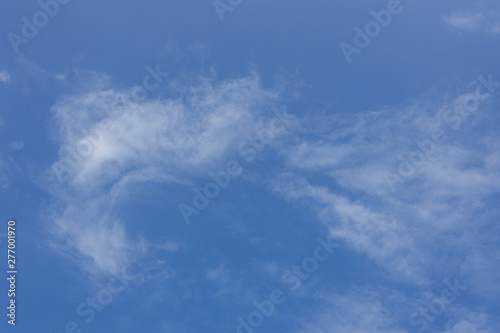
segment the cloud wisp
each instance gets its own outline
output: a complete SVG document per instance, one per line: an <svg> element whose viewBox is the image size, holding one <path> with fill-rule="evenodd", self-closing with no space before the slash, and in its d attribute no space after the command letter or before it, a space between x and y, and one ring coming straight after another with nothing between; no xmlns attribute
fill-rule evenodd
<svg viewBox="0 0 500 333"><path fill-rule="evenodd" d="M59 237L54 246L72 255L83 259L87 269L99 272L115 273L132 262L139 252L136 238L130 237L127 222L117 218L115 207L124 196L134 191L134 184L149 182L168 184L189 184L192 177L207 173L230 153L238 149L237 144L268 122L274 113L269 112L281 102L278 90L262 88L256 74L240 79L221 81L213 77L200 79L197 85L185 90L179 97L138 100L133 96L134 88L121 90L113 87L108 77L98 74L92 74L92 84L86 90L64 96L52 108L55 139L60 146L59 157L49 170L47 185L55 200L51 210L52 229ZM154 246L145 245L146 251L155 250Z"/></svg>

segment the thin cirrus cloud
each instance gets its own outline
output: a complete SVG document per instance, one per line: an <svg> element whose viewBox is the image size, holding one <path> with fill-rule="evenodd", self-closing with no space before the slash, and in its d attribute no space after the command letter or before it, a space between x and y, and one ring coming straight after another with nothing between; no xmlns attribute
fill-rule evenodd
<svg viewBox="0 0 500 333"><path fill-rule="evenodd" d="M366 255L380 264L387 267L389 271L400 279L420 282L423 276L422 269L422 263L424 259L424 252L416 256L412 253L414 246L413 241L408 235L409 227L390 215L376 211L349 199L345 196L337 194L323 186L315 186L293 174L283 174L273 183L274 191L288 200L308 202L312 200L317 212L317 218L328 227L331 236L344 241L358 251Z"/></svg>
<svg viewBox="0 0 500 333"><path fill-rule="evenodd" d="M259 87L258 78L254 77L225 82L213 87L212 82L204 81L198 87L190 89L186 96L176 99L158 99L141 102L134 101L131 90L118 91L107 87L107 82L104 86L81 95L63 97L53 108L53 112L59 140L62 146L60 159L54 166L63 168L60 171L74 187L83 184L89 188L88 180L112 181L117 178L125 171L147 169L147 167L157 167L163 169L158 175L178 175L182 173L196 173L223 156L238 143L237 139L248 135L265 119L270 118L272 111L279 99L275 91L266 91ZM67 166L68 151L78 151L81 140L92 141L100 141L87 150L92 150L75 165ZM92 139L92 134L98 131L101 132ZM106 82L105 77L100 82Z"/></svg>
<svg viewBox="0 0 500 333"><path fill-rule="evenodd" d="M497 119L492 105L497 97L483 101L475 110L464 113L450 113L469 93L452 94L443 90L440 97L424 95L406 104L383 107L377 110L353 114L309 116L300 127L292 127L295 140L279 143L278 150L283 159L279 175L271 184L274 192L283 198L311 205L318 221L327 227L330 234L383 268L390 280L404 283L418 290L426 290L432 282L439 281L457 271L483 301L488 302L491 286L500 285L500 278L494 268L498 246L492 245L489 237L496 224L485 215L476 214L477 209L492 209L488 202L500 188L500 146L495 138ZM96 273L115 273L148 257L158 257L158 250L174 254L179 246L171 241L165 247L141 236L133 236L133 224L117 216L117 201L135 190L133 185L143 182L152 182L189 184L192 177L203 174L237 148L237 144L273 115L270 110L283 102L278 91L261 87L257 76L225 81L208 78L178 97L134 100L133 89L117 89L106 76L94 74L93 83L83 91L64 96L52 107L54 138L61 148L59 157L52 166L65 165L59 178L50 170L47 183L55 201L50 210L50 226L57 237L52 244L56 250L77 260L89 271ZM398 323L382 316L397 307L380 295L371 297L351 293L344 297L333 297L328 311L316 318L316 325L304 328L313 332L324 332L332 322L340 320L335 308L376 308L375 316L360 322L349 320L343 324L362 331L373 325L380 331L399 332ZM396 173L400 156L406 157L418 147L416 141L426 140L435 127L442 129L447 137L415 172L391 191L384 176L388 172ZM229 283L229 267L221 265L206 271L206 278L219 288L215 295L222 295L239 286ZM166 278L177 275L163 260L142 264ZM82 140L95 142L90 152L68 164L68 152L77 151ZM465 317L461 315L452 322L459 328ZM362 286L372 293L372 286Z"/></svg>
<svg viewBox="0 0 500 333"><path fill-rule="evenodd" d="M60 147L59 157L48 171L47 183L54 200L51 210L51 228L58 237L53 246L63 253L79 260L87 270L98 273L115 273L149 251L158 251L158 247L145 240L138 241L130 236L127 222L116 217L115 205L120 197L129 194L133 189L132 185L143 182L177 183L188 184L193 176L204 174L228 154L236 149L238 143L273 116L272 110L282 102L278 90L262 88L256 74L238 79L222 81L213 77L200 79L198 85L185 90L178 96L170 98L154 98L137 101L133 94L134 89L116 89L104 74L87 73L91 81L84 90L61 97L52 108L54 137ZM176 245L169 244L172 250Z"/></svg>
<svg viewBox="0 0 500 333"><path fill-rule="evenodd" d="M476 13L462 15L458 14L454 14L450 16L444 18L444 21L452 27L461 30L467 30L471 31L477 28L481 22L484 18L484 14L481 12Z"/></svg>
<svg viewBox="0 0 500 333"><path fill-rule="evenodd" d="M457 318L453 321L448 322L446 329L443 333L465 333L469 332L482 333L494 333L499 331L500 327L498 324L494 323L494 319L489 315L484 313L473 311L461 307L455 310L452 310L452 316Z"/></svg>
<svg viewBox="0 0 500 333"><path fill-rule="evenodd" d="M15 150L20 150L24 148L24 141L22 140L18 140L20 141L14 141L8 144L7 146Z"/></svg>
<svg viewBox="0 0 500 333"><path fill-rule="evenodd" d="M413 292L418 289L420 293L436 289L435 284L458 274L481 304L493 306L496 302L495 296L500 290L500 275L497 269L499 247L495 238L500 230L494 215L497 210L495 197L500 190L500 147L497 132L499 122L495 106L498 101L498 92L487 97L474 108L464 111L463 101L470 97L469 86L463 94L446 91L424 95L402 105L385 106L377 110L353 114L309 117L309 126L303 126L296 141L281 147L281 154L287 165L287 169L269 183L275 193L288 201L299 202L312 210L317 220L327 227L332 236L368 258L383 269L388 280L404 283L410 289L401 291L399 304L381 294L369 283L360 287L367 289L363 294L336 295L316 302L321 309L315 317L306 319L298 332L330 332L332 327L353 332L407 332L401 329L408 326L408 316L426 301L414 299ZM456 305L457 309L446 325L448 333L477 332L496 332L495 319L482 314L479 308ZM441 130L445 136L419 166L392 191L385 177L388 172L397 173L398 163L420 148L418 143L430 139L437 129ZM485 93L484 86L479 92ZM351 309L361 309L359 313Z"/></svg>
<svg viewBox="0 0 500 333"><path fill-rule="evenodd" d="M424 95L407 104L383 107L379 110L346 115L320 116L307 128L303 128L298 141L282 147L281 154L287 163L289 169L270 183L274 191L287 200L309 203L314 209L317 219L327 226L331 234L386 268L391 278L424 286L430 281L442 280L441 271L458 271L472 280L470 284L482 298L488 299L490 294L484 285L498 290L500 275L493 268L498 248L489 235L492 230L498 230L497 223L489 218L489 214L477 214L477 209L492 210L497 208L490 204L500 189L500 147L496 133L498 124L494 104L498 98L495 94L469 113L458 108L468 93L452 94L444 90L440 97ZM418 143L429 139L437 128L445 134L444 141L434 144L434 149L414 171L391 190L386 178L388 172L396 174L401 158L407 160L412 152L419 150ZM323 181L318 183L318 175L324 175Z"/></svg>
<svg viewBox="0 0 500 333"><path fill-rule="evenodd" d="M315 295L317 301L318 307L309 318L303 318L299 328L294 332L301 333L316 333L339 332L343 331L348 332L399 333L406 333L407 331L400 328L396 318L402 314L397 312L397 306L404 305L405 298L400 293L394 292L388 294L380 291L374 292L375 291L361 290L353 290L347 293ZM400 321L404 326L404 321Z"/></svg>
<svg viewBox="0 0 500 333"><path fill-rule="evenodd" d="M492 5L487 8L481 8L474 11L464 12L456 12L442 18L446 24L447 23L450 28L455 31L480 31L490 33L495 35L500 33L500 18L499 20L500 8L497 4Z"/></svg>
<svg viewBox="0 0 500 333"><path fill-rule="evenodd" d="M375 290L354 288L348 292L340 292L336 294L326 293L315 295L317 309L310 315L302 318L295 332L300 333L304 332L319 333L335 332L345 330L349 332L367 332L380 333L384 332L399 333L406 333L419 330L419 326L406 330L409 310L419 306L418 302L413 302L401 292L384 290L380 288ZM429 325L422 332L436 333L440 332L447 333L466 333L470 332L481 333L493 333L498 331L499 327L491 315L470 309L464 306L457 305L447 307L449 316L443 329L439 329L439 325Z"/></svg>
<svg viewBox="0 0 500 333"><path fill-rule="evenodd" d="M1 70L0 73L0 82L4 82L5 83L10 81L11 77L9 73L5 70Z"/></svg>

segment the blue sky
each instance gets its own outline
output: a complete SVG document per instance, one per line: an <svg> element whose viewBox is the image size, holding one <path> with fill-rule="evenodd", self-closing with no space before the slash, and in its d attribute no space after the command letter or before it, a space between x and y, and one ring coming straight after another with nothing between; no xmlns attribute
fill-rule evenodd
<svg viewBox="0 0 500 333"><path fill-rule="evenodd" d="M1 332L235 332L486 333L500 332L500 247L499 238L500 158L499 119L500 93L500 7L496 1L322 1L106 1L0 1L0 193L2 220L0 247L6 252L7 220L17 219L17 327L9 325L3 309ZM1 304L7 306L7 280L0 283Z"/></svg>

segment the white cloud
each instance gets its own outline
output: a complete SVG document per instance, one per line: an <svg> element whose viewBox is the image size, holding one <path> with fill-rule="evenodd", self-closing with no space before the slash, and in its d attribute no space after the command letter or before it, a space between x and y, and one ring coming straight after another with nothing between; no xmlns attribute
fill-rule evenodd
<svg viewBox="0 0 500 333"><path fill-rule="evenodd" d="M140 103L133 98L133 89L118 90L112 87L109 78L102 75L90 73L90 81L84 91L62 97L52 108L54 122L55 138L61 147L59 158L49 173L48 186L56 201L52 209L52 219L55 223L54 229L60 240L66 240L65 252L80 260L87 258L85 267L89 270L111 273L136 260L142 249L159 250L154 244L129 238L127 223L117 218L115 206L123 197L134 191L134 183L150 181L164 183L185 183L190 177L208 172L209 168L221 162L226 155L237 149L237 144L273 116L272 110L281 102L277 91L261 88L258 77L254 75L246 78L222 81L211 78L200 79L199 84L184 90L180 97L148 99ZM174 243L163 248L173 253L178 249Z"/></svg>
<svg viewBox="0 0 500 333"><path fill-rule="evenodd" d="M281 153L290 168L271 185L284 198L313 206L319 220L327 226L331 233L386 268L391 277L421 284L442 279L442 271L461 271L472 285L483 285L486 281L491 290L500 279L500 275L492 269L482 269L480 274L471 273L479 267L495 267L495 257L486 255L493 251L489 234L499 230L490 204L500 189L500 142L496 133L500 119L490 103L496 95L480 103L476 110L464 111L462 103L468 92L454 96L443 91L442 97L424 95L405 105L386 106L377 111L327 116L308 117L309 126L303 126L302 133L294 143L282 146ZM415 172L396 185L396 190L392 192L385 178L387 172L397 173L400 158L407 159L412 152L420 149L417 143L430 138L437 128L443 130L447 137L444 142L436 143L433 153L428 156L423 164L415 168ZM466 90L478 88L483 95L486 91L484 87L472 85ZM480 297L487 297L485 290Z"/></svg>
<svg viewBox="0 0 500 333"><path fill-rule="evenodd" d="M491 318L488 314L471 311L463 308L458 309L460 310L453 311L454 319L449 321L446 325L446 330L442 333L467 333L471 332L478 333L495 333L500 330L500 326L496 323L494 318Z"/></svg>
<svg viewBox="0 0 500 333"><path fill-rule="evenodd" d="M230 275L230 271L222 264L221 264L216 268L212 269L208 269L206 273L206 278L210 280L215 281L221 284L226 284L229 280Z"/></svg>
<svg viewBox="0 0 500 333"><path fill-rule="evenodd" d="M295 331L298 333L326 333L330 332L375 333L405 333L408 331L400 329L396 323L397 321L397 307L393 306L394 301L387 302L381 301L391 299L403 304L400 300L402 296L396 293L389 295L383 295L377 292L363 290L361 291L354 291L344 294L339 294L328 296L319 296L321 306L319 306L314 315L309 318L302 318L302 324L300 328Z"/></svg>
<svg viewBox="0 0 500 333"><path fill-rule="evenodd" d="M11 77L9 73L5 70L1 70L0 73L0 82L6 82L10 81Z"/></svg>
<svg viewBox="0 0 500 333"><path fill-rule="evenodd" d="M299 328L294 331L298 333L322 333L333 332L380 333L384 332L399 333L406 333L417 331L418 327L409 325L408 318L409 314L421 301L414 302L404 293L377 287L370 289L353 287L349 292L341 291L334 293L327 291L317 292L314 296L315 309L309 314L302 316L299 321ZM429 326L424 331L429 332L456 333L497 333L499 328L497 319L488 314L474 311L466 307L455 304L447 307L447 311L441 314L442 318L446 320L445 324L440 323L441 320L428 322ZM434 299L432 294L425 296Z"/></svg>
<svg viewBox="0 0 500 333"><path fill-rule="evenodd" d="M289 174L280 177L274 185L274 189L283 196L292 200L307 202L312 199L316 206L318 219L327 225L332 236L345 241L355 249L365 254L381 264L390 268L391 273L406 280L418 281L422 280L422 263L425 258L423 251L416 254L412 251L417 247L410 236L411 232L409 226L390 215L375 211L358 202L354 202L346 197L333 193L325 187L312 185L296 176Z"/></svg>
<svg viewBox="0 0 500 333"><path fill-rule="evenodd" d="M24 148L24 141L20 140L19 141L15 141L8 144L7 146L11 148L16 150L20 150Z"/></svg>
<svg viewBox="0 0 500 333"><path fill-rule="evenodd" d="M96 274L105 273L116 274L135 259L139 248L137 243L127 237L123 222L112 216L109 208L110 202L106 195L91 197L83 196L74 194L72 197L60 198L57 206L52 208L50 219L53 224L49 225L54 235L59 237L53 241L54 249L69 256L78 262L89 271Z"/></svg>
<svg viewBox="0 0 500 333"><path fill-rule="evenodd" d="M444 22L448 24L451 29L455 31L480 31L493 34L497 34L500 33L500 6L494 2L486 3L488 2L480 2L478 5L479 8L473 11L464 12L464 11L452 13L451 15L443 17Z"/></svg>
<svg viewBox="0 0 500 333"><path fill-rule="evenodd" d="M461 30L467 30L471 31L478 27L479 23L483 18L483 12L478 12L478 13L462 15L456 14L444 18L444 21L452 27Z"/></svg>
<svg viewBox="0 0 500 333"><path fill-rule="evenodd" d="M181 99L152 100L140 103L134 102L131 96L132 91L118 91L108 88L104 88L81 95L63 98L53 108L58 129L61 134L60 141L76 150L85 150L87 144L93 152L76 162L76 166L68 168L69 180L73 186L83 185L88 188L90 183L112 181L133 170L145 170L148 166L163 170L158 175L182 175L196 173L217 161L230 151L235 149L240 139L250 134L266 118L271 117L272 109L278 98L275 92L262 90L256 77L252 77L214 85L209 80L192 89ZM90 146L89 141L100 141ZM64 164L65 158L61 156L60 163ZM87 129L89 134L81 135Z"/></svg>

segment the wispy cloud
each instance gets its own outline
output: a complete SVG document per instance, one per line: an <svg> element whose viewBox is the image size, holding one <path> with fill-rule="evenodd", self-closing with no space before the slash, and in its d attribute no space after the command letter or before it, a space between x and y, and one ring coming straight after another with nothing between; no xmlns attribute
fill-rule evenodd
<svg viewBox="0 0 500 333"><path fill-rule="evenodd" d="M499 98L497 94L470 111L465 111L462 100L471 94L467 92L455 94L443 90L441 96L434 93L422 96L407 104L382 107L378 110L353 114L308 116L309 126L303 126L295 142L282 146L281 153L289 168L272 183L272 187L281 197L313 208L319 221L325 224L333 235L386 268L391 278L424 285L430 280L441 280L437 269L451 271L457 270L473 281L469 285L488 285L496 290L500 275L490 269L482 269L480 274L475 274L473 267L494 267L495 257L487 254L492 252L493 240L487 235L493 230L499 231L496 221L492 221L488 213L478 215L478 210L486 209L500 189L500 144L497 139L496 130L500 120L492 105ZM428 137L438 127L446 134L446 140L437 146L433 153L395 193L391 192L384 177L386 171L396 168L401 158L405 158L418 147L418 142ZM482 95L487 92L486 88L474 85ZM481 290L481 298L488 299L487 293ZM436 250L442 255L434 256Z"/></svg>
<svg viewBox="0 0 500 333"><path fill-rule="evenodd" d="M53 230L59 237L55 244L73 257L86 261L86 269L104 272L113 272L135 260L141 248L159 250L153 245L146 245L128 236L127 222L117 218L115 207L124 196L134 191L134 184L143 182L176 183L189 183L190 177L204 173L228 154L237 149L236 144L273 116L272 110L280 101L279 93L274 90L261 88L257 75L222 82L213 77L199 79L198 84L187 89L180 89L181 93L176 98L158 98L137 102L132 96L134 89L115 89L107 76L95 73L88 75L91 79L84 91L64 96L52 108L55 133L54 137L61 147L59 158L48 172L48 186L55 200L52 212ZM174 247L171 243L167 249L174 251Z"/></svg>
<svg viewBox="0 0 500 333"><path fill-rule="evenodd" d="M489 315L484 313L473 311L465 308L461 308L457 310L452 312L454 318L446 323L446 330L443 331L443 333L466 333L470 332L481 333L497 333L500 329L500 325L496 322L496 318L493 318Z"/></svg>
<svg viewBox="0 0 500 333"><path fill-rule="evenodd" d="M444 21L452 27L461 30L468 30L470 31L476 29L479 25L484 16L482 12L477 13L469 14L462 15L454 14L448 17L444 17Z"/></svg>
<svg viewBox="0 0 500 333"><path fill-rule="evenodd" d="M500 18L499 20L500 8L497 4L492 4L494 5L483 6L479 9L467 12L455 12L450 15L443 17L444 22L448 24L451 29L455 31L480 31L488 33L496 34L500 33Z"/></svg>
<svg viewBox="0 0 500 333"><path fill-rule="evenodd" d="M305 332L312 333L343 332L402 333L407 332L399 327L397 323L397 304L402 305L404 297L400 294L395 292L390 293L377 291L363 290L355 290L348 293L337 294L333 295L316 295L318 307L309 318L302 318L301 327L295 331L299 333Z"/></svg>
<svg viewBox="0 0 500 333"><path fill-rule="evenodd" d="M0 73L0 82L5 82L3 83L10 81L11 77L9 73L5 70L1 70Z"/></svg>
<svg viewBox="0 0 500 333"><path fill-rule="evenodd" d="M221 284L224 284L228 282L230 275L230 271L222 264L220 264L217 268L209 269L207 270L206 275L207 280L211 280Z"/></svg>
<svg viewBox="0 0 500 333"><path fill-rule="evenodd" d="M305 202L311 201L315 204L318 219L327 225L332 236L345 241L354 248L387 267L393 274L399 278L415 281L422 279L422 265L426 254L420 251L417 256L413 250L416 246L411 238L409 226L390 215L375 211L358 202L354 202L345 196L332 193L328 188L321 186L315 186L291 173L281 176L274 184L274 190L288 199Z"/></svg>
<svg viewBox="0 0 500 333"><path fill-rule="evenodd" d="M11 148L16 150L20 150L24 148L24 141L22 140L18 140L20 141L15 141L8 144L7 146Z"/></svg>

